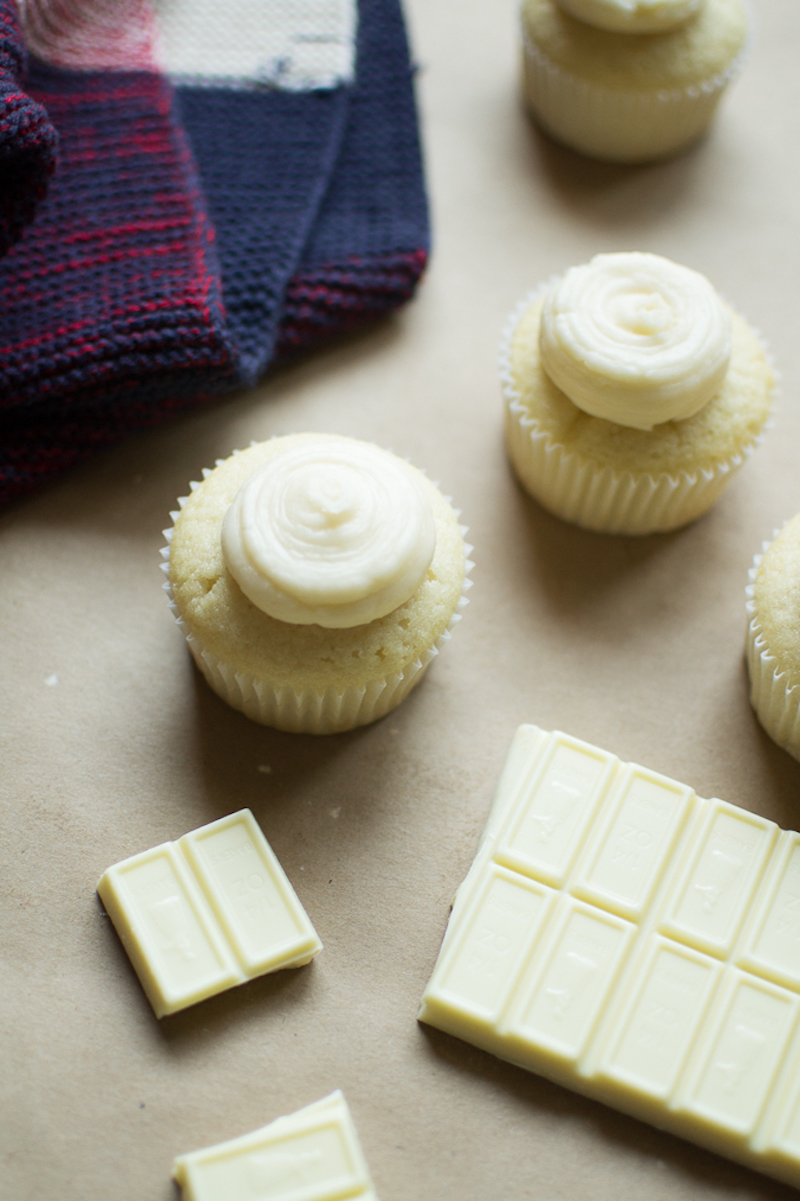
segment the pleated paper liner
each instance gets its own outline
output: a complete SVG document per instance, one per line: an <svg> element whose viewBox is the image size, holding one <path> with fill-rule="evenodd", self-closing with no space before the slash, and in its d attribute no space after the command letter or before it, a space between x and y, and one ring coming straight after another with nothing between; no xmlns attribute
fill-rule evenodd
<svg viewBox="0 0 800 1201"><path fill-rule="evenodd" d="M643 92L601 86L578 79L558 66L535 44L523 29L525 97L530 111L541 126L558 141L592 157L613 162L642 162L675 154L701 137L711 122L723 92L741 69L749 51L750 39L726 70L706 80L685 87Z"/></svg>
<svg viewBox="0 0 800 1201"><path fill-rule="evenodd" d="M771 422L768 418L754 439L729 456L713 462L701 470L653 473L624 471L619 472L575 451L569 451L527 411L514 381L511 364L511 342L518 323L528 308L559 281L552 279L531 292L517 307L507 323L500 349L500 373L505 406L505 430L508 453L521 484L541 504L562 519L596 531L642 535L686 526L709 509L760 443ZM763 339L758 338L769 359Z"/></svg>
<svg viewBox="0 0 800 1201"><path fill-rule="evenodd" d="M765 542L749 571L749 582L746 588L746 608L748 619L746 639L746 654L751 686L750 700L762 726L774 741L796 759L800 760L800 685L788 686L788 672L780 670L777 658L771 651L764 635L755 602L755 583L762 560L771 543ZM775 530L773 541L780 531Z"/></svg>

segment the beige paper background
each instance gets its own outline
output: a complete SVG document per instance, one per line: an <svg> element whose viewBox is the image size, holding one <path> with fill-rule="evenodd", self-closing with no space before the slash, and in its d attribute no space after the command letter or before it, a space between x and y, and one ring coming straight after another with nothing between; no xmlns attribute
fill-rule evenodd
<svg viewBox="0 0 800 1201"><path fill-rule="evenodd" d="M409 0L436 238L431 268L415 303L395 318L346 342L274 372L256 389L129 442L0 518L0 736L2 948L0 1058L0 1194L11 1201L173 1201L172 1156L237 1135L343 1087L382 1200L492 1201L533 1197L540 1201L695 1201L788 1199L792 1191L416 1024L418 1000L435 959L453 892L468 868L512 732L522 720L565 730L792 827L800 817L800 766L766 738L750 712L742 654L746 572L763 539L800 507L798 159L800 7L795 0L757 0L758 36L749 62L706 142L674 161L636 169L593 164L556 147L532 130L518 103L514 0ZM203 467L254 439L309 428L376 440L424 467L460 505L476 548L475 584L463 623L419 690L395 713L371 728L323 740L260 729L218 701L195 672L160 589L159 549L170 509ZM495 359L505 315L531 286L564 267L615 249L650 249L699 269L767 336L783 375L783 398L769 438L711 515L681 533L637 540L588 534L550 517L519 491L503 457ZM249 984L158 1024L93 889L108 864L246 805L251 806L326 944L314 966Z"/></svg>

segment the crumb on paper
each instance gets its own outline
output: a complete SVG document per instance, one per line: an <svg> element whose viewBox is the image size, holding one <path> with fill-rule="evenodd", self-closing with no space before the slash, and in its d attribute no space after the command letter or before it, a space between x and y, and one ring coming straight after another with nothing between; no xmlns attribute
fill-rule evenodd
<svg viewBox="0 0 800 1201"><path fill-rule="evenodd" d="M53 673L45 678L44 682L46 686L51 687L55 687L59 682L57 674Z"/></svg>
<svg viewBox="0 0 800 1201"><path fill-rule="evenodd" d="M339 806L328 810L328 812L330 817L337 820L340 815L341 811L341 806Z"/></svg>

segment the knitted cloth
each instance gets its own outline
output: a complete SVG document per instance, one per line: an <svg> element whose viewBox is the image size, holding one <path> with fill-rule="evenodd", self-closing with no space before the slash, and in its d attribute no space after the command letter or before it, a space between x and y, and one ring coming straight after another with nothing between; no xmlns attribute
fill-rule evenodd
<svg viewBox="0 0 800 1201"><path fill-rule="evenodd" d="M274 358L304 348L396 307L410 296L427 260L428 228L408 52L397 0L333 0L303 6L295 0L159 0L154 11L147 0L27 0L19 9L30 61L22 100L45 122L44 109L61 137L58 170L32 224L0 264L0 501L22 495L92 452L234 386L253 383ZM1 221L20 211L0 198ZM314 27L301 24L307 9L316 12ZM0 0L0 15L13 16L8 0Z"/></svg>
<svg viewBox="0 0 800 1201"><path fill-rule="evenodd" d="M32 220L39 203L45 196L49 179L54 170L57 136L45 110L24 92L21 82L27 66L27 59L15 10L12 0L0 0L0 254L5 253L20 236L25 225Z"/></svg>

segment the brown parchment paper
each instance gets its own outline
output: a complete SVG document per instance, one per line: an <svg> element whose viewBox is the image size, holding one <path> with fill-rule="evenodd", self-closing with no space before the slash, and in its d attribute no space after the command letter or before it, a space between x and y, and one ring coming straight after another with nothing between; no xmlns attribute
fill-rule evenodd
<svg viewBox="0 0 800 1201"><path fill-rule="evenodd" d="M174 1155L241 1134L342 1087L351 1107L382 1201L457 1201L778 1200L790 1189L582 1098L415 1023L419 999L436 957L452 896L470 864L512 732L523 720L566 731L792 827L800 821L800 766L765 737L749 708L743 654L744 588L753 553L800 504L798 133L800 129L800 6L796 0L755 0L757 35L749 62L706 141L674 161L635 169L598 165L554 146L530 127L518 101L518 40L514 0L408 0L436 239L431 267L417 300L402 314L342 344L271 373L258 388L125 444L0 518L1 788L0 1195L10 1201L176 1201L169 1174ZM357 733L318 739L261 729L217 700L196 673L160 588L159 551L170 508L203 468L252 440L298 430L334 431L376 441L422 465L460 505L475 545L475 584L464 620L420 688L390 717ZM561 523L524 496L509 473L502 446L496 351L505 316L532 285L599 251L654 250L700 270L767 336L784 381L774 429L711 514L680 533L639 539L590 534ZM243 806L251 806L325 942L313 966L266 977L157 1023L93 888L107 865Z"/></svg>

